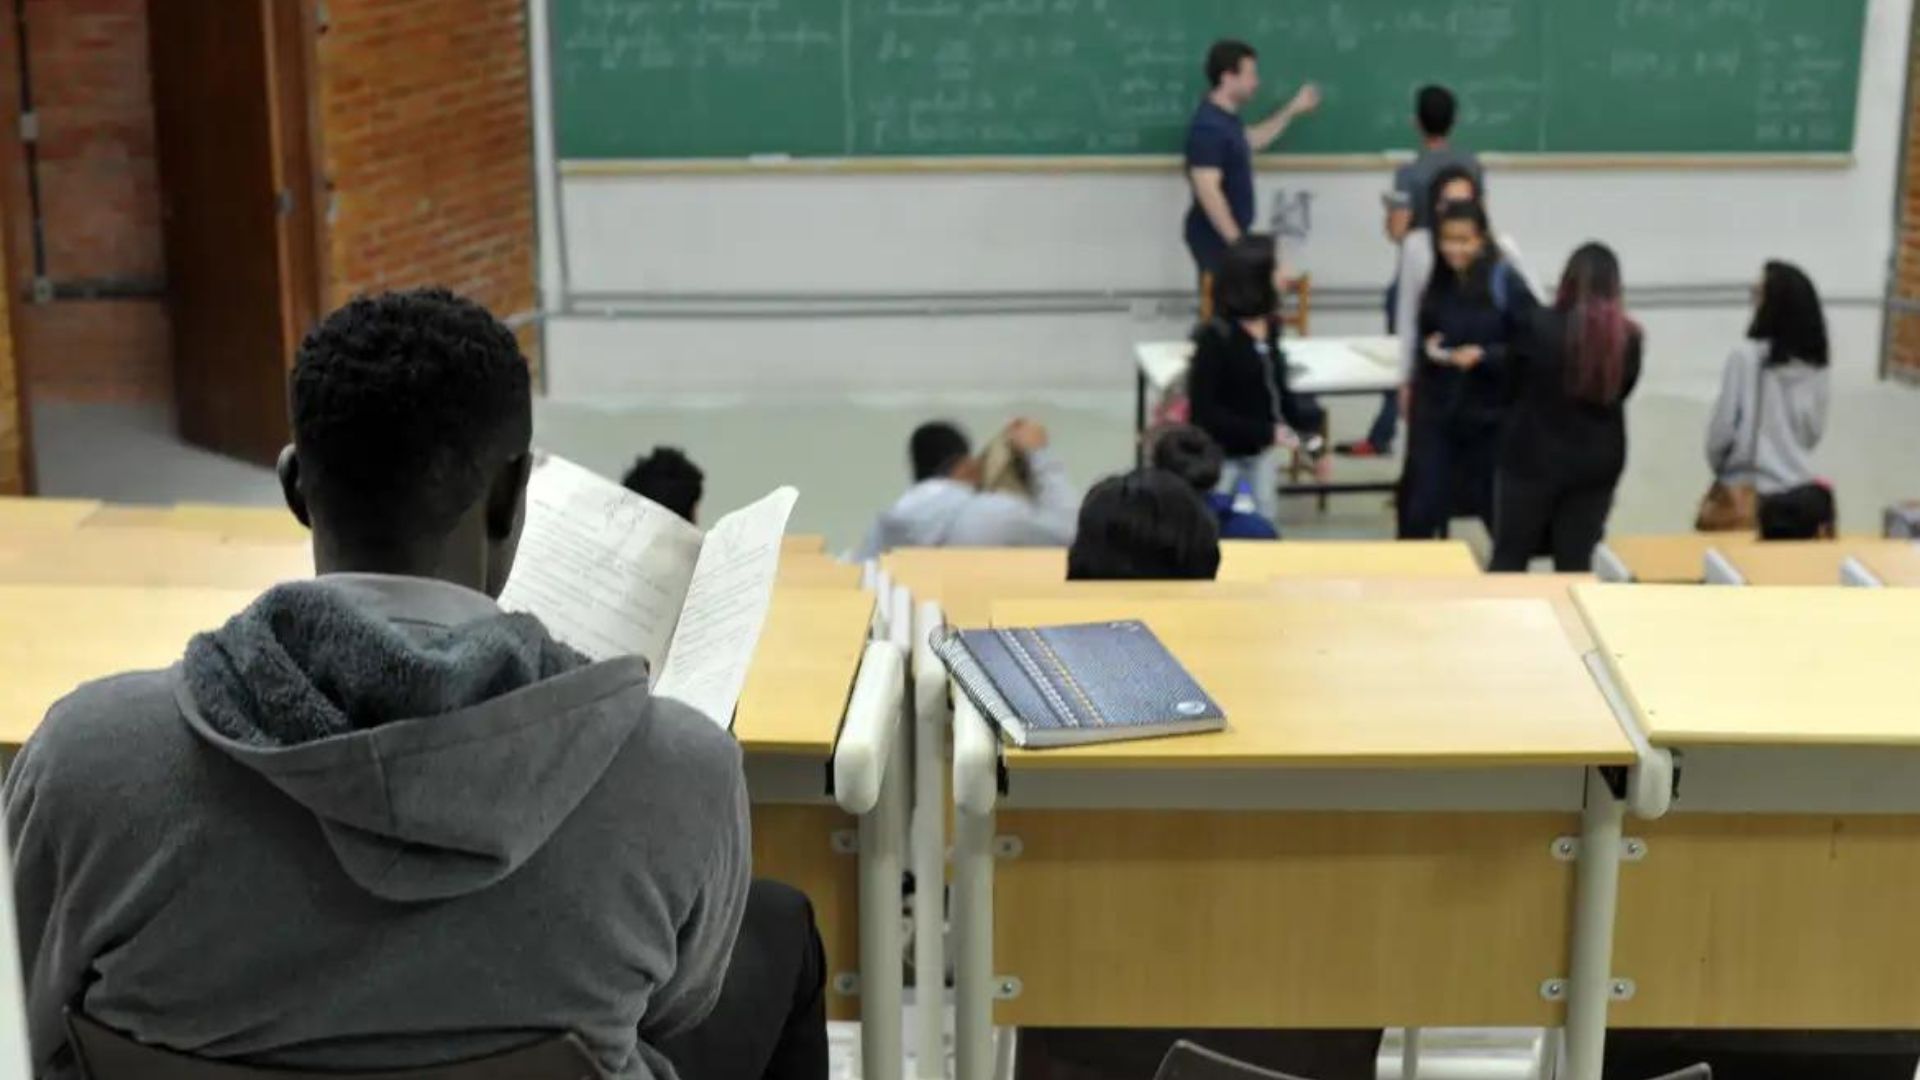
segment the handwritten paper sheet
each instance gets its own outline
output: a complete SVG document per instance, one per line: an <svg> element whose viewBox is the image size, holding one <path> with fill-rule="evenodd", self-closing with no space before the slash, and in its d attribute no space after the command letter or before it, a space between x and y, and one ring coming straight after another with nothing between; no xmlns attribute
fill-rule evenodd
<svg viewBox="0 0 1920 1080"><path fill-rule="evenodd" d="M568 460L549 455L537 460L527 492L526 518L512 575L499 600L505 609L535 614L557 638L597 660L636 654L647 659L657 682L702 552L701 532L675 514Z"/></svg>
<svg viewBox="0 0 1920 1080"><path fill-rule="evenodd" d="M750 505L723 517L706 536L655 692L684 702L729 727L770 608L787 523L798 496L794 488L784 486Z"/></svg>

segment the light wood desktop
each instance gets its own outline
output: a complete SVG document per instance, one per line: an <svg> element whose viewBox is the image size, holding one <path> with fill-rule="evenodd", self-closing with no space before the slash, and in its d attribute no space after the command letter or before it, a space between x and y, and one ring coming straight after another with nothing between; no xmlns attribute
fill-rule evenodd
<svg viewBox="0 0 1920 1080"><path fill-rule="evenodd" d="M1920 587L1920 544L1909 541L1877 546L1854 552L1856 558L1883 586L1903 588Z"/></svg>
<svg viewBox="0 0 1920 1080"><path fill-rule="evenodd" d="M994 861L994 970L1018 979L1019 994L995 1007L1000 1022L1025 1024L1253 1027L1558 1023L1559 1006L1540 997L1540 983L1565 969L1574 870L1540 853L1577 830L1583 766L1631 761L1632 750L1544 600L1411 600L1331 604L1318 599L1178 600L1116 597L1001 602L992 612L996 624L1043 625L1135 617L1145 620L1227 711L1230 729L1222 734L1041 752L1005 751L1010 784L994 830L1019 844L1018 857ZM1479 802L1415 811L1407 793L1456 770ZM1496 806L1499 776L1544 775L1555 800Z"/></svg>
<svg viewBox="0 0 1920 1080"><path fill-rule="evenodd" d="M173 530L127 529L83 527L69 532L0 537L0 583L23 583L208 588L261 591L279 582L313 576L311 551L303 544L227 542L215 534Z"/></svg>
<svg viewBox="0 0 1920 1080"><path fill-rule="evenodd" d="M826 777L872 621L874 596L856 589L797 588L778 585L733 721L733 732L749 760L750 790L755 777L782 771L798 776L800 787L791 791L752 790L753 852L755 875L779 881L806 892L814 907L832 975L859 972L859 860L834 838L857 828L857 822L826 797ZM858 1019L858 998L829 989L829 1014L836 1019Z"/></svg>
<svg viewBox="0 0 1920 1080"><path fill-rule="evenodd" d="M1066 582L1066 551L1056 548L931 548L899 550L883 557L881 566L895 583L907 586L916 602L939 601L949 622L961 626L986 625L998 597L1029 594ZM1390 577L1477 578L1481 575L1469 548L1457 542L1374 543L1370 542L1268 542L1232 541L1223 544L1219 581L1224 584L1264 583L1277 578L1312 577Z"/></svg>
<svg viewBox="0 0 1920 1080"><path fill-rule="evenodd" d="M1635 718L1654 744L1686 752L1674 813L1655 821L1628 821L1627 830L1644 843L1645 858L1623 869L1613 970L1637 987L1631 1000L1613 1006L1621 1026L1824 1029L1910 1029L1920 1025L1920 988L1911 959L1920 942L1909 899L1920 882L1920 718L1911 701L1913 644L1920 639L1920 609L1893 590L1821 588L1629 589L1598 587L1575 593Z"/></svg>
<svg viewBox="0 0 1920 1080"><path fill-rule="evenodd" d="M0 496L0 542L17 533L29 530L49 530L62 531L75 528L102 505L98 501L28 497Z"/></svg>
<svg viewBox="0 0 1920 1080"><path fill-rule="evenodd" d="M1699 584L1705 580L1705 558L1708 550L1717 547L1726 550L1755 542L1750 534L1728 533L1685 533L1668 535L1608 537L1606 544L1624 563L1636 583L1651 584Z"/></svg>
<svg viewBox="0 0 1920 1080"><path fill-rule="evenodd" d="M791 534L784 537L782 544L783 553L826 554L826 538L821 534Z"/></svg>
<svg viewBox="0 0 1920 1080"><path fill-rule="evenodd" d="M849 590L857 589L862 578L860 566L840 562L823 554L801 551L783 550L777 576L778 586L785 588L819 588Z"/></svg>
<svg viewBox="0 0 1920 1080"><path fill-rule="evenodd" d="M250 590L0 584L0 746L18 747L37 729L49 707L84 682L131 670L164 668L179 659L193 634L217 628L256 597Z"/></svg>
<svg viewBox="0 0 1920 1080"><path fill-rule="evenodd" d="M1552 608L1570 644L1582 654L1594 647L1591 636L1573 600L1572 589L1575 585L1595 583L1590 574L1482 574L1469 578L1299 578L1275 580L1266 587L1270 596L1334 600L1345 602L1380 601L1531 599L1546 601Z"/></svg>
<svg viewBox="0 0 1920 1080"><path fill-rule="evenodd" d="M1224 732L1175 739L1119 742L1037 752L1009 750L1011 768L1352 767L1613 764L1631 761L1631 749L1547 602L1536 600L1447 600L1330 604L1298 599L1150 600L1113 595L1094 599L1008 601L994 605L992 620L996 626L1044 626L1126 619L1142 619L1222 706L1230 721Z"/></svg>
<svg viewBox="0 0 1920 1080"><path fill-rule="evenodd" d="M1912 544L1902 541L1843 539L1826 541L1776 541L1715 548L1750 586L1828 586L1841 584L1841 566L1848 557L1863 558L1884 551L1897 556L1911 551Z"/></svg>

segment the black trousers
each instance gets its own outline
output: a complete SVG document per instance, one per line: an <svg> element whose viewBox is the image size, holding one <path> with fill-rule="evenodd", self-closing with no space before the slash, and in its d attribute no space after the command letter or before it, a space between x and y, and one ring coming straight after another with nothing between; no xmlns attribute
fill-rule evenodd
<svg viewBox="0 0 1920 1080"><path fill-rule="evenodd" d="M1398 540L1446 539L1449 535L1450 521L1456 517L1477 517L1493 531L1496 462L1499 450L1499 433L1496 427L1473 428L1450 425L1435 403L1417 401L1409 426L1407 451L1396 502Z"/></svg>
<svg viewBox="0 0 1920 1080"><path fill-rule="evenodd" d="M1535 554L1551 554L1556 572L1581 573L1590 571L1594 549L1602 541L1614 493L1614 484L1570 485L1522 478L1502 469L1497 480L1493 554L1490 569L1494 572L1526 572Z"/></svg>
<svg viewBox="0 0 1920 1080"><path fill-rule="evenodd" d="M828 1075L829 1055L825 1011L826 959L811 905L804 893L776 882L756 880L752 883L740 933L717 1005L706 1021L660 1046L683 1080L823 1080Z"/></svg>

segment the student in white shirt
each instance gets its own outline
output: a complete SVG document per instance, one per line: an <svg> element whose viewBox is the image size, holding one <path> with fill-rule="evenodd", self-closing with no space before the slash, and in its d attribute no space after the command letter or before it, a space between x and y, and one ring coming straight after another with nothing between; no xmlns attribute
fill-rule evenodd
<svg viewBox="0 0 1920 1080"><path fill-rule="evenodd" d="M951 423L932 422L916 430L909 444L916 482L877 521L856 556L864 561L898 547L979 546L1066 546L1072 542L1081 497L1061 461L1050 451L1047 428L1032 420L1016 419L999 436L1011 454L1012 470L996 467L995 474L1017 473L1020 482L1012 487L998 478L990 488L983 485L989 459L1005 461L1008 453L973 454L965 435Z"/></svg>

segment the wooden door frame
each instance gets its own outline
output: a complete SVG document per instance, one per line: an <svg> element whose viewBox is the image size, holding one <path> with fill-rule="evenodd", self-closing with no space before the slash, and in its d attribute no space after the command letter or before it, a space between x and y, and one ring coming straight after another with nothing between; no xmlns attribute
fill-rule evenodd
<svg viewBox="0 0 1920 1080"><path fill-rule="evenodd" d="M268 87L277 183L292 196L292 206L279 220L282 331L289 365L295 349L310 327L326 314L331 279L326 210L330 186L326 176L320 107L318 39L324 31L318 0L260 0L268 5L267 32Z"/></svg>
<svg viewBox="0 0 1920 1080"><path fill-rule="evenodd" d="M20 0L0 0L0 301L5 303L9 338L7 346L16 384L17 421L21 445L21 466L25 493L34 494L38 486L33 434L32 405L34 382L31 357L21 348L22 300L33 279L31 231L33 225L27 187L26 150L22 135L21 69L18 38L21 15Z"/></svg>

